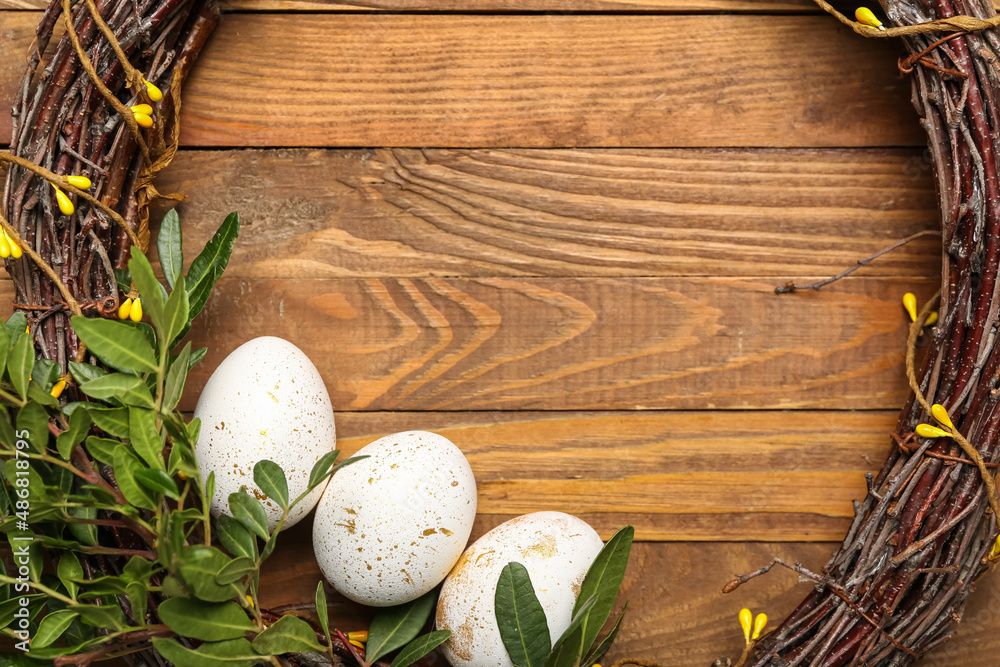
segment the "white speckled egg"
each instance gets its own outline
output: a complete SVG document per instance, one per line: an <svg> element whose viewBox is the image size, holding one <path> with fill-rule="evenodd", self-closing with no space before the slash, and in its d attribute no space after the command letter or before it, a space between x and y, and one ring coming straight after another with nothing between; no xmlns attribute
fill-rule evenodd
<svg viewBox="0 0 1000 667"><path fill-rule="evenodd" d="M262 459L272 460L282 468L287 478L290 499L294 499L307 489L310 470L321 456L337 447L333 408L323 381L317 369L303 352L292 343L276 337L260 337L247 342L232 352L215 370L199 397L194 416L202 421L196 455L203 479L211 470L215 472L216 487L211 503L212 514L229 513L228 496L243 486L260 498L266 511L270 529L275 527L281 516L282 509L258 490L253 478L253 466ZM323 492L322 484L293 508L283 528L293 526L317 504Z"/></svg>
<svg viewBox="0 0 1000 667"><path fill-rule="evenodd" d="M564 513L547 511L519 516L498 526L481 537L465 552L446 580L439 598L436 615L437 629L450 629L453 635L442 647L444 655L454 667L513 667L502 641L496 621L494 600L500 571L510 562L519 562L527 569L537 597L545 613L552 642L556 641L569 625L575 600L587 571L604 545L594 529L583 520Z"/></svg>
<svg viewBox="0 0 1000 667"><path fill-rule="evenodd" d="M471 533L477 502L475 481L470 465L458 447L443 436L421 430L388 435L362 448L355 456L370 456L335 473L318 506L313 527L313 547L322 572L334 588L349 599L372 606L391 606L408 602L428 592L444 579L461 555Z"/></svg>

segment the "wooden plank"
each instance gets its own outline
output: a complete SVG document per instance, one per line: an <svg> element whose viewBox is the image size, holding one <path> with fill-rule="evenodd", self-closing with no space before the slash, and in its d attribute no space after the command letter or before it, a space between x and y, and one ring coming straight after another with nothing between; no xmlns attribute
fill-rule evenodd
<svg viewBox="0 0 1000 667"><path fill-rule="evenodd" d="M887 454L888 434L896 424L896 412L835 413L821 412L727 412L550 413L508 412L344 412L337 414L338 446L346 457L382 436L406 430L429 430L447 437L464 451L476 476L479 499L477 529L484 531L514 515L549 509L576 514L588 520L606 539L625 523L636 526L638 540L715 540L822 541L840 539L853 516L852 501L865 495L864 473L874 470Z"/></svg>
<svg viewBox="0 0 1000 667"><path fill-rule="evenodd" d="M810 0L548 0L541 2L530 0L377 0L357 0L353 2L326 2L322 0L224 0L220 3L224 11L270 11L293 12L376 11L381 10L396 11L489 12L526 11L531 12L554 11L630 11L699 12L722 11L763 13L797 11L818 11ZM42 10L49 4L47 0L0 0L0 10Z"/></svg>
<svg viewBox="0 0 1000 667"><path fill-rule="evenodd" d="M182 151L157 183L162 192L184 192L188 199L179 207L185 227L185 253L190 263L230 211L240 211L245 229L227 275L251 278L355 276L359 277L494 276L775 276L832 275L901 238L938 225L934 189L926 163L916 150L864 149L786 149L774 150L672 149L502 150L396 149L335 151L303 150ZM940 241L930 236L891 253L856 275L934 277L940 273ZM165 208L152 213L157 221Z"/></svg>
<svg viewBox="0 0 1000 667"><path fill-rule="evenodd" d="M720 588L735 575L755 570L775 557L802 564L818 573L834 548L832 544L774 543L635 543L618 604L629 601L629 608L616 643L604 662L609 665L626 656L652 660L665 667L707 666L724 653L737 661L744 643L736 616L743 606L767 614L772 619L780 619L808 594L810 585L799 582L796 574L777 568L726 596ZM919 663L936 667L994 667L1000 646L1000 590L990 578L970 600L955 638ZM260 599L263 607L310 602L321 575L313 559L302 554L311 552L310 526L300 524L283 535L277 550L265 565ZM365 627L371 611L346 600L330 590L332 624L348 631Z"/></svg>
<svg viewBox="0 0 1000 667"><path fill-rule="evenodd" d="M661 147L666 146L921 146L925 141L909 102L909 82L896 73L897 46L863 39L827 17L720 15L716 16L343 14L337 15L240 14L227 17L207 46L186 88L182 136L184 145L227 146ZM36 14L25 12L0 13L5 52L24 52L31 40ZM0 72L0 106L8 107L23 67L12 57ZM0 122L0 136L9 136L9 119Z"/></svg>
<svg viewBox="0 0 1000 667"><path fill-rule="evenodd" d="M196 393L222 358L243 341L262 335L278 335L299 344L325 376L336 410L669 409L897 409L907 394L902 368L907 323L898 299L909 289L926 299L936 287L933 281L857 279L825 292L775 296L772 281L733 279L441 279L238 279L222 280L193 334L194 343L209 346L208 362L192 373L188 386Z"/></svg>

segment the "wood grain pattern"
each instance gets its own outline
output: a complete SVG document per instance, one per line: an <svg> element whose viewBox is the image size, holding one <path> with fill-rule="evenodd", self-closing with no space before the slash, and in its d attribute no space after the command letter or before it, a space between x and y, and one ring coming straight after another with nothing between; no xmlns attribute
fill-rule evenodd
<svg viewBox="0 0 1000 667"><path fill-rule="evenodd" d="M895 46L861 38L826 17L796 16L445 15L377 14L309 15L229 15L209 42L186 88L182 137L184 145L223 146L669 147L674 146L913 146L925 143L908 101L909 83L897 75ZM38 15L30 12L0 13L0 34L5 35L4 52L24 53ZM0 106L7 107L22 68L20 62L0 69ZM2 120L0 136L9 136L9 120Z"/></svg>
<svg viewBox="0 0 1000 667"><path fill-rule="evenodd" d="M834 291L774 296L773 282L736 279L555 279L431 279L222 280L194 331L195 344L210 347L206 365L192 373L188 388L196 393L222 358L245 340L262 335L279 335L300 345L322 372L337 410L640 409L756 409L765 408L896 409L906 396L902 367L906 322L898 298L912 288L920 298L929 298L933 282L860 278Z"/></svg>
<svg viewBox="0 0 1000 667"><path fill-rule="evenodd" d="M221 5L227 11L280 11L284 12L353 11L387 10L392 11L438 11L442 12L469 11L499 12L514 11L542 12L571 11L629 11L701 12L720 11L764 13L770 12L805 11L817 12L816 5L809 0L547 0L543 2L531 0L361 0L342 2L319 0L222 0ZM43 10L48 4L48 0L0 0L0 10Z"/></svg>
<svg viewBox="0 0 1000 667"><path fill-rule="evenodd" d="M742 650L743 640L736 615L743 606L776 619L789 612L810 589L796 575L778 568L728 595L721 594L721 588L733 575L751 571L778 557L819 571L835 545L823 543L667 543L635 543L618 605L628 600L629 608L617 640L605 664L627 656L657 661L664 667L696 667L709 665L720 655L728 654L735 660ZM1000 591L994 578L985 579L978 594L971 597L956 638L918 663L923 667L994 667L1000 646ZM304 522L286 532L271 560L265 565L261 605L291 604L311 600L320 575L314 560L302 556L311 549L311 527ZM347 601L331 590L332 623L346 630L366 627L371 611Z"/></svg>
<svg viewBox="0 0 1000 667"><path fill-rule="evenodd" d="M158 183L163 192L184 192L188 199L178 207L185 225L185 253L190 263L228 212L240 211L244 228L227 275L240 277L569 276L829 276L901 238L937 225L933 188L922 153L912 150L865 149L859 150L592 149L512 150L392 149L339 151L303 150L182 151ZM927 237L888 255L856 275L934 277L940 270L938 237Z"/></svg>
<svg viewBox="0 0 1000 667"><path fill-rule="evenodd" d="M337 414L338 446L346 457L384 435L409 430L429 430L447 437L464 451L476 476L479 498L477 530L483 532L514 515L543 510L565 511L586 519L607 539L624 523L635 525L639 540L727 541L741 539L780 541L821 541L838 539L853 515L851 500L865 493L863 475L885 456L895 412L840 413L808 412L613 412L554 413L505 411L501 412L342 412Z"/></svg>

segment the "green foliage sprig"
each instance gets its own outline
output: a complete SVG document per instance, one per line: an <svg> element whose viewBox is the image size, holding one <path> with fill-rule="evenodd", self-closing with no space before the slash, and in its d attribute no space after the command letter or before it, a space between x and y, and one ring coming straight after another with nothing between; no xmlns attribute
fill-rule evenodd
<svg viewBox="0 0 1000 667"><path fill-rule="evenodd" d="M502 641L515 667L591 667L607 653L616 637L627 607L627 602L609 633L598 643L597 636L609 617L623 581L634 535L634 527L628 526L619 530L604 546L589 568L576 599L570 624L553 644L544 611L536 595L527 569L521 563L511 562L501 571L494 598L496 618Z"/></svg>
<svg viewBox="0 0 1000 667"><path fill-rule="evenodd" d="M79 665L151 648L176 665L197 667L278 664L276 655L297 652L334 653L328 627L319 632L302 619L287 615L267 624L257 601L261 565L274 550L278 535L293 507L339 468L363 457L335 463L339 452L328 452L312 468L308 491L291 500L284 471L272 461L256 462L253 483L284 510L275 530L268 530L261 501L244 489L228 498L232 516L222 515L213 523L209 510L215 484L213 472L203 479L194 456L201 424L177 411L189 371L206 353L187 344L176 350L227 265L239 230L239 216L231 213L184 274L180 218L172 211L163 220L156 240L166 287L157 279L147 258L134 247L127 269L116 276L124 292L137 289L151 324L73 316L71 328L101 365L70 362L68 370L81 399L63 404L52 394L61 372L50 360L38 359L22 313L14 313L0 329L0 522L15 555L15 571L8 574L0 561L0 632L14 639L34 664ZM319 618L326 619L325 597L320 586L316 599Z"/></svg>

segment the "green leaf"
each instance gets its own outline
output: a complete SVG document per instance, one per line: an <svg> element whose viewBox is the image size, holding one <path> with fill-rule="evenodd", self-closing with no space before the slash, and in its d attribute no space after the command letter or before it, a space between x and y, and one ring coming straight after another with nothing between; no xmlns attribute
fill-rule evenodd
<svg viewBox="0 0 1000 667"><path fill-rule="evenodd" d="M162 470L156 469L140 469L135 471L135 477L138 482L147 489L152 492L162 494L174 500L179 500L179 490L174 480Z"/></svg>
<svg viewBox="0 0 1000 667"><path fill-rule="evenodd" d="M73 329L90 351L103 360L116 367L143 372L156 372L158 368L153 350L140 331L119 321L103 318L88 318L74 315L71 319L71 325Z"/></svg>
<svg viewBox="0 0 1000 667"><path fill-rule="evenodd" d="M148 583L152 572L152 563L145 558L138 556L132 556L123 568L123 577L130 582Z"/></svg>
<svg viewBox="0 0 1000 667"><path fill-rule="evenodd" d="M379 609L370 625L365 661L372 663L392 651L406 645L418 636L432 614L437 600L437 593L436 589L406 604Z"/></svg>
<svg viewBox="0 0 1000 667"><path fill-rule="evenodd" d="M115 269L114 272L116 282L121 292L126 294L130 292L132 281L131 274L128 268L123 269Z"/></svg>
<svg viewBox="0 0 1000 667"><path fill-rule="evenodd" d="M161 470L165 469L162 453L164 442L156 427L155 413L151 410L134 407L129 407L129 438L134 451L149 467Z"/></svg>
<svg viewBox="0 0 1000 667"><path fill-rule="evenodd" d="M115 399L126 405L154 409L155 405L151 393L141 378L124 373L113 373L94 380L91 380L80 385L80 389L88 396L102 400Z"/></svg>
<svg viewBox="0 0 1000 667"><path fill-rule="evenodd" d="M35 352L32 337L23 334L11 347L7 359L7 368L10 379L20 397L26 398L30 374L34 364Z"/></svg>
<svg viewBox="0 0 1000 667"><path fill-rule="evenodd" d="M95 407L87 409L95 426L101 430L113 436L121 438L129 438L129 421L127 408L103 408Z"/></svg>
<svg viewBox="0 0 1000 667"><path fill-rule="evenodd" d="M220 514L216 521L216 534L225 549L233 556L237 558L247 558L251 560L256 560L257 554L256 538L245 528L243 524L227 514Z"/></svg>
<svg viewBox="0 0 1000 667"><path fill-rule="evenodd" d="M124 618L120 607L115 603L108 604L106 600L104 605L75 605L73 608L80 616L83 622L94 627L115 630L121 630L124 626Z"/></svg>
<svg viewBox="0 0 1000 667"><path fill-rule="evenodd" d="M95 436L89 436L85 442L85 448L92 457L101 462L109 465L113 465L114 449L123 443L119 441Z"/></svg>
<svg viewBox="0 0 1000 667"><path fill-rule="evenodd" d="M216 642L207 642L192 650L184 647L175 638L153 638L154 649L173 664L185 667L253 667L263 661L264 657L259 654L245 638L240 638Z"/></svg>
<svg viewBox="0 0 1000 667"><path fill-rule="evenodd" d="M582 663L582 667L590 667L602 659L611 647L619 631L622 620L628 608L628 603L626 602L613 627L609 633L594 650L590 656Z"/></svg>
<svg viewBox="0 0 1000 667"><path fill-rule="evenodd" d="M34 451L42 454L45 450L49 439L48 416L43 406L35 402L29 402L26 406L20 409L16 420L18 432L27 432L27 439Z"/></svg>
<svg viewBox="0 0 1000 667"><path fill-rule="evenodd" d="M583 601L594 595L594 605L581 623L580 652L585 655L595 641L599 632L606 622L612 610L624 577L634 536L634 527L626 526L618 531L604 546L591 565L581 585L574 608L574 614L579 610Z"/></svg>
<svg viewBox="0 0 1000 667"><path fill-rule="evenodd" d="M80 542L88 546L96 546L98 538L98 530L96 525L74 521L69 523L67 527L72 535ZM69 516L80 519L97 519L97 509L94 507L71 507L67 509Z"/></svg>
<svg viewBox="0 0 1000 667"><path fill-rule="evenodd" d="M49 392L42 388L32 380L28 385L28 396L29 400L36 402L48 407L58 408L59 404L59 401L49 394Z"/></svg>
<svg viewBox="0 0 1000 667"><path fill-rule="evenodd" d="M165 304L164 315L164 330L162 334L168 350L172 348L181 333L187 329L189 322L189 305L188 294L184 288L184 278L182 274L177 280L177 285Z"/></svg>
<svg viewBox="0 0 1000 667"><path fill-rule="evenodd" d="M30 379L39 387L47 392L55 382L60 373L59 366L54 362L45 358L40 358L35 360Z"/></svg>
<svg viewBox="0 0 1000 667"><path fill-rule="evenodd" d="M131 250L131 258L128 263L132 278L138 289L144 310L149 316L156 330L162 335L163 330L165 298L163 288L157 280L153 272L148 260L139 248L133 246Z"/></svg>
<svg viewBox="0 0 1000 667"><path fill-rule="evenodd" d="M315 606L317 614L317 618L324 632L326 639L326 645L330 646L332 642L329 625L329 618L327 604L327 600L324 587L324 583L321 579L317 585L317 589L315 595Z"/></svg>
<svg viewBox="0 0 1000 667"><path fill-rule="evenodd" d="M61 457L66 460L69 460L73 448L82 441L90 429L91 423L90 415L84 410L76 410L69 416L69 426L67 430L57 436L57 449Z"/></svg>
<svg viewBox="0 0 1000 667"><path fill-rule="evenodd" d="M257 568L255 562L248 558L238 558L231 561L216 574L216 583L223 585L231 584L237 582L246 576L255 572Z"/></svg>
<svg viewBox="0 0 1000 667"><path fill-rule="evenodd" d="M521 563L511 562L504 567L499 577L494 598L496 618L501 638L509 656L515 667L543 667L552 645L549 629L543 608L537 598L527 569Z"/></svg>
<svg viewBox="0 0 1000 667"><path fill-rule="evenodd" d="M253 471L254 481L263 493L280 507L286 509L289 503L287 480L280 466L272 461L264 459L256 463Z"/></svg>
<svg viewBox="0 0 1000 667"><path fill-rule="evenodd" d="M244 491L231 493L229 497L229 504L233 517L246 527L250 532L267 541L269 535L268 524L265 510L258 500Z"/></svg>
<svg viewBox="0 0 1000 667"><path fill-rule="evenodd" d="M72 378L77 385L81 384L90 380L96 379L107 374L104 370L96 366L90 364L70 361L68 365Z"/></svg>
<svg viewBox="0 0 1000 667"><path fill-rule="evenodd" d="M238 213L234 212L228 216L197 258L193 261L187 275L187 288L190 305L189 320L193 320L202 310L215 283L222 274L226 267L239 231L240 222Z"/></svg>
<svg viewBox="0 0 1000 667"><path fill-rule="evenodd" d="M183 266L182 231L178 214L175 209L171 209L163 216L157 237L157 251L162 271L168 285L172 289L177 278L182 276Z"/></svg>
<svg viewBox="0 0 1000 667"><path fill-rule="evenodd" d="M144 623L148 604L148 584L135 581L131 581L125 585L130 604L133 618L140 624Z"/></svg>
<svg viewBox="0 0 1000 667"><path fill-rule="evenodd" d="M574 614L569 625L554 645L545 663L546 667L574 667L579 665L583 657L582 651L578 650L580 646L579 637L582 633L581 626L586 616L593 606L596 599L595 596L590 596Z"/></svg>
<svg viewBox="0 0 1000 667"><path fill-rule="evenodd" d="M313 489L325 480L330 474L330 469L340 454L340 450L333 450L323 455L314 465L310 473L308 484L308 489Z"/></svg>
<svg viewBox="0 0 1000 667"><path fill-rule="evenodd" d="M129 502L138 507L153 510L157 508L157 502L154 496L142 485L137 481L136 472L145 468L126 445L119 445L114 451L114 461L113 466L116 481L122 493Z"/></svg>
<svg viewBox="0 0 1000 667"><path fill-rule="evenodd" d="M59 639L77 616L77 613L71 609L65 609L49 613L43 618L31 642L31 651L48 646Z"/></svg>
<svg viewBox="0 0 1000 667"><path fill-rule="evenodd" d="M162 622L179 635L205 641L219 641L243 637L248 632L252 631L256 628L245 612L237 603L230 601L218 603L209 603L190 598L174 597L163 601L159 607L159 615Z"/></svg>
<svg viewBox="0 0 1000 667"><path fill-rule="evenodd" d="M242 593L236 585L221 585L216 582L216 575L232 560L216 548L200 545L186 546L182 551L182 559L178 569L188 589L196 597L207 602L224 602Z"/></svg>
<svg viewBox="0 0 1000 667"><path fill-rule="evenodd" d="M57 568L57 576L67 590L69 597L76 599L79 588L78 584L72 580L77 579L82 579L84 576L84 571L78 559L74 553L70 551L63 551L61 555Z"/></svg>
<svg viewBox="0 0 1000 667"><path fill-rule="evenodd" d="M0 326L0 377L2 377L6 366L6 360L12 344L12 340L6 326ZM24 332L24 327L22 327L20 331Z"/></svg>
<svg viewBox="0 0 1000 667"><path fill-rule="evenodd" d="M191 343L188 342L170 366L165 380L162 410L171 411L176 407L182 395L190 364L191 350Z"/></svg>
<svg viewBox="0 0 1000 667"><path fill-rule="evenodd" d="M77 583L81 583L85 585L84 592L80 594L80 598L98 598L109 595L127 594L127 582L120 576L107 575L90 580L79 578Z"/></svg>
<svg viewBox="0 0 1000 667"><path fill-rule="evenodd" d="M324 650L317 640L314 630L303 620L293 615L285 615L272 625L259 634L253 641L253 648L264 654L279 654L297 652L318 652Z"/></svg>
<svg viewBox="0 0 1000 667"><path fill-rule="evenodd" d="M435 648L449 639L452 634L450 630L437 630L419 637L405 646L391 663L389 667L408 667L422 658L429 653Z"/></svg>
<svg viewBox="0 0 1000 667"><path fill-rule="evenodd" d="M28 325L25 313L21 311L16 311L9 317L4 326L11 344L16 343L19 337L24 334Z"/></svg>

